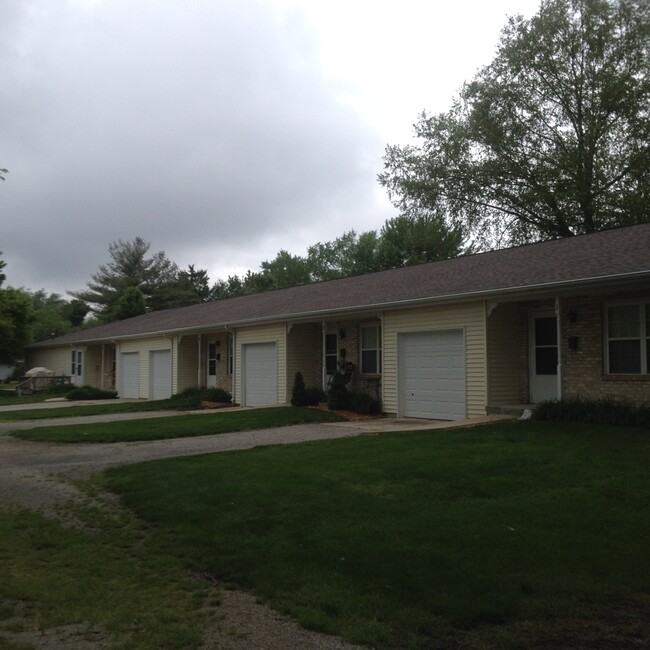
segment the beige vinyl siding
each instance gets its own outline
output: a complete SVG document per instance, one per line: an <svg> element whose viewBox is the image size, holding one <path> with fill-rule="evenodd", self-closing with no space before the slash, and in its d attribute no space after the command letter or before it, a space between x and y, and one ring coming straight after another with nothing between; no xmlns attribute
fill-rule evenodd
<svg viewBox="0 0 650 650"><path fill-rule="evenodd" d="M291 327L287 337L287 384L290 398L296 373L301 372L304 378L305 384L310 387L315 386L320 387L322 383L321 371L322 361L322 327L318 324L299 324Z"/></svg>
<svg viewBox="0 0 650 650"><path fill-rule="evenodd" d="M62 375L69 376L71 369L71 353L72 347L65 347L61 348L37 349L28 350L26 354L26 370L36 367L43 367L54 371L56 375Z"/></svg>
<svg viewBox="0 0 650 650"><path fill-rule="evenodd" d="M464 331L467 417L477 417L485 414L487 399L485 311L485 305L483 301L464 304L418 308L385 312L383 334L383 398L384 410L390 414L398 414L398 366L397 343L398 333L458 329Z"/></svg>
<svg viewBox="0 0 650 650"><path fill-rule="evenodd" d="M150 379L150 352L158 350L172 350L172 392L177 392L177 373L175 370L177 356L176 351L176 337L172 339L163 336L141 339L136 339L120 342L117 349L117 363L119 367L121 353L139 352L139 392L138 397L141 399L149 399L150 393L149 383ZM118 366L118 378L120 374L120 370Z"/></svg>
<svg viewBox="0 0 650 650"><path fill-rule="evenodd" d="M199 350L199 341L198 336L183 336L178 344L177 353L173 362L176 366L176 371L175 375L177 379L174 392L180 392L187 388L200 385L199 378L199 353L203 354L203 350ZM202 347L204 342L202 338Z"/></svg>
<svg viewBox="0 0 650 650"><path fill-rule="evenodd" d="M517 303L498 304L489 314L487 320L488 395L489 406L497 405L515 404L520 401L520 307Z"/></svg>
<svg viewBox="0 0 650 650"><path fill-rule="evenodd" d="M101 388L102 349L101 346L93 346L88 346L85 350L83 366L83 384Z"/></svg>
<svg viewBox="0 0 650 650"><path fill-rule="evenodd" d="M277 370L278 374L277 387L279 404L289 403L287 396L287 346L286 323L238 329L237 328L235 342L235 390L234 401L239 404L241 400L241 370L241 351L242 345L253 343L276 343L277 349Z"/></svg>

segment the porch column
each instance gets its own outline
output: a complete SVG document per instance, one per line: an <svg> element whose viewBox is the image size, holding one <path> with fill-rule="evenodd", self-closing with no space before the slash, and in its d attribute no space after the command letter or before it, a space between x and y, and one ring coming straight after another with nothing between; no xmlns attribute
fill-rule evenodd
<svg viewBox="0 0 650 650"><path fill-rule="evenodd" d="M197 383L197 387L201 387L202 368L201 367L201 353L202 335L198 333L197 337L198 347L198 358Z"/></svg>

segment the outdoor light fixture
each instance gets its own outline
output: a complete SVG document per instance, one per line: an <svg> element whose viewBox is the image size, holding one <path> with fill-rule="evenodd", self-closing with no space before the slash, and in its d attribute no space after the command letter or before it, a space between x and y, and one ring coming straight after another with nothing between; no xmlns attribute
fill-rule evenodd
<svg viewBox="0 0 650 650"><path fill-rule="evenodd" d="M572 352L577 353L579 345L579 338L576 336L572 336L568 337L568 347Z"/></svg>
<svg viewBox="0 0 650 650"><path fill-rule="evenodd" d="M341 339L345 339L346 333L344 329L341 329L339 332L339 338Z"/></svg>

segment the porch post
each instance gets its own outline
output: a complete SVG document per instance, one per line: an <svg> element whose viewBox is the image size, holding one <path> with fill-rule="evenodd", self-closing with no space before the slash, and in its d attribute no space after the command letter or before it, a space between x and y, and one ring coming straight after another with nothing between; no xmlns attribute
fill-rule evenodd
<svg viewBox="0 0 650 650"><path fill-rule="evenodd" d="M102 344L101 349L101 368L100 389L104 391L105 364L105 344Z"/></svg>
<svg viewBox="0 0 650 650"><path fill-rule="evenodd" d="M322 390L325 391L327 390L326 381L326 331L327 326L325 321L322 321L322 347L321 370L321 376Z"/></svg>
<svg viewBox="0 0 650 650"><path fill-rule="evenodd" d="M198 347L198 358L197 383L197 387L201 388L201 378L202 374L201 363L201 349L202 337L200 333L197 335Z"/></svg>

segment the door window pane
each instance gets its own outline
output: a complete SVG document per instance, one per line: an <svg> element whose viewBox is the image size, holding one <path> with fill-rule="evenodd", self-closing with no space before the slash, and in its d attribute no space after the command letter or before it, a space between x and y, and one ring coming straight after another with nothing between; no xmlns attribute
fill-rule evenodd
<svg viewBox="0 0 650 650"><path fill-rule="evenodd" d="M537 347L535 353L535 369L537 375L557 375L557 370L558 354L557 347Z"/></svg>
<svg viewBox="0 0 650 650"><path fill-rule="evenodd" d="M557 345L557 332L556 317L551 317L535 318L535 344L539 346L544 346L549 345L553 346Z"/></svg>

